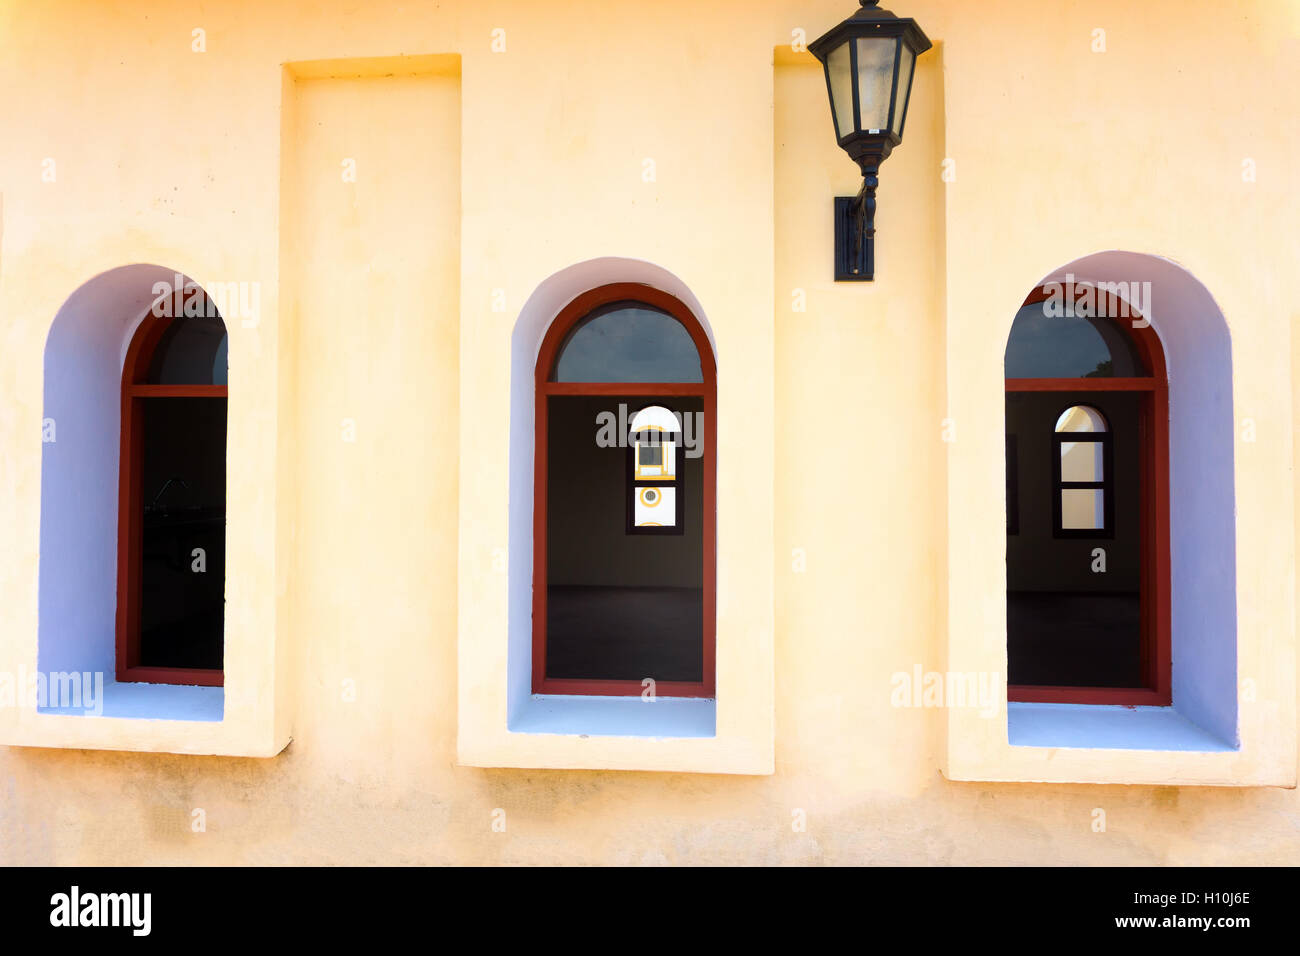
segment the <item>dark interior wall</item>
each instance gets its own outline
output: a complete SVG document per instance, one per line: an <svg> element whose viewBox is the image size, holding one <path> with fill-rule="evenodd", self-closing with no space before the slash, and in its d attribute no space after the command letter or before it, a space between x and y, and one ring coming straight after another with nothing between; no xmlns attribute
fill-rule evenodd
<svg viewBox="0 0 1300 956"><path fill-rule="evenodd" d="M1017 436L1016 477L1019 531L1007 536L1007 579L1009 591L1138 591L1140 575L1140 454L1138 429L1141 395L1134 393L1068 393L1027 392L1006 394L1006 426L1008 435ZM1112 435L1115 534L1113 538L1054 538L1053 533L1053 439L1057 418L1066 408L1076 405L1089 405L1101 410L1110 424ZM1106 574L1092 572L1094 548L1106 549Z"/></svg>
<svg viewBox="0 0 1300 956"><path fill-rule="evenodd" d="M140 663L152 666L221 668L225 575L226 438L227 402L226 398L143 398L140 495L143 517ZM193 567L195 547L204 549L205 559L201 573Z"/></svg>
<svg viewBox="0 0 1300 956"><path fill-rule="evenodd" d="M703 400L688 398L589 397L559 396L549 398L548 499L548 583L552 586L581 585L701 588L702 584L702 505L703 457L683 457L685 480L684 527L683 535L629 535L626 530L627 448L604 448L597 445L598 414L611 411L617 419L620 402L628 405L628 419L645 405L658 404L684 414L702 412Z"/></svg>
<svg viewBox="0 0 1300 956"><path fill-rule="evenodd" d="M173 483L158 500L158 507L219 509L224 515L226 495L226 398L144 398L141 486L144 507L149 506L169 478L183 479L188 488Z"/></svg>

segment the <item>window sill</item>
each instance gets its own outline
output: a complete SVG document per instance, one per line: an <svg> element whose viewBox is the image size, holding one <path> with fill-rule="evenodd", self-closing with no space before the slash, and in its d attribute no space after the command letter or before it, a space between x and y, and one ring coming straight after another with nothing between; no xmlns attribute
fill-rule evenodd
<svg viewBox="0 0 1300 956"><path fill-rule="evenodd" d="M38 707L38 714L85 717L93 719L97 717L189 721L222 721L224 713L224 688L216 686L180 685L145 683L119 683L115 681L103 685L103 701L97 702L96 708L89 710L83 707Z"/></svg>
<svg viewBox="0 0 1300 956"><path fill-rule="evenodd" d="M1005 715L985 716L972 708L949 708L946 715L948 743L943 773L948 780L965 782L1294 788L1296 784L1295 733L1286 711L1272 701L1242 704L1240 745L1209 732L1175 708L1011 702Z"/></svg>
<svg viewBox="0 0 1300 956"><path fill-rule="evenodd" d="M1171 707L1029 703L1012 702L1008 706L1007 726L1009 743L1014 747L1139 750L1197 752L1232 752L1238 749L1234 743L1222 740L1181 715Z"/></svg>
<svg viewBox="0 0 1300 956"><path fill-rule="evenodd" d="M285 728L276 730L263 697L250 695L241 702L228 694L228 688L111 682L103 686L102 702L86 707L15 706L0 708L0 745L43 748L187 754L269 758L279 754L290 742Z"/></svg>
<svg viewBox="0 0 1300 956"><path fill-rule="evenodd" d="M753 734L735 729L726 733L728 714L734 724L738 711L719 710L714 699L660 698L651 703L638 697L625 698L580 696L531 695L518 699L508 721L493 726L490 720L462 718L458 735L458 764L469 767L574 770L607 770L754 775L770 775L774 770L769 723Z"/></svg>
<svg viewBox="0 0 1300 956"><path fill-rule="evenodd" d="M531 695L509 722L511 733L631 737L657 739L690 738L712 738L716 732L716 707L714 699L660 698L650 702L639 697L614 697Z"/></svg>

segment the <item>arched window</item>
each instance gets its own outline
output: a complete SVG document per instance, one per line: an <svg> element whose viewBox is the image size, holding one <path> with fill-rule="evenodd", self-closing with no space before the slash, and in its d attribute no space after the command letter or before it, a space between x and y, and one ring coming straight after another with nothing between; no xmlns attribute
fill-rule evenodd
<svg viewBox="0 0 1300 956"><path fill-rule="evenodd" d="M118 538L117 681L219 686L223 683L226 487L227 333L213 302L193 285L160 298L135 331L123 365Z"/></svg>
<svg viewBox="0 0 1300 956"><path fill-rule="evenodd" d="M1054 517L1053 530L1056 537L1112 537L1114 528L1111 477L1110 432L1103 414L1094 407L1076 404L1064 410L1055 423L1053 464L1055 489L1053 497Z"/></svg>
<svg viewBox="0 0 1300 956"><path fill-rule="evenodd" d="M679 299L646 286L622 283L590 291L565 308L547 331L536 362L533 635L533 693L640 696L652 680L656 697L711 697L714 693L715 472L713 422L717 399L712 348L699 322Z"/></svg>
<svg viewBox="0 0 1300 956"><path fill-rule="evenodd" d="M1008 510L1007 573L1008 695L1014 701L1168 705L1171 699L1170 668L1168 485L1168 384L1161 344L1149 324L1122 299L1094 287L1062 294L1057 286L1036 290L1015 317L1005 354Z"/></svg>

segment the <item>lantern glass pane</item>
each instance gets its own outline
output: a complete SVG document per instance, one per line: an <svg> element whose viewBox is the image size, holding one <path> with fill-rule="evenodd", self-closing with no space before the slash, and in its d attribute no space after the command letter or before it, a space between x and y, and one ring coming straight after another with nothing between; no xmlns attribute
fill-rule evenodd
<svg viewBox="0 0 1300 956"><path fill-rule="evenodd" d="M837 131L837 139L842 139L854 131L852 116L853 103L852 94L852 79L849 42L845 42L831 52L826 59L826 68Z"/></svg>
<svg viewBox="0 0 1300 956"><path fill-rule="evenodd" d="M897 91L897 100L892 125L893 132L901 138L908 104L908 98L914 67L915 55L904 43L900 50L899 81Z"/></svg>
<svg viewBox="0 0 1300 956"><path fill-rule="evenodd" d="M872 38L857 38L857 74L860 120L860 128L865 132L884 132L888 127L893 81L894 63L898 41L894 38Z"/></svg>

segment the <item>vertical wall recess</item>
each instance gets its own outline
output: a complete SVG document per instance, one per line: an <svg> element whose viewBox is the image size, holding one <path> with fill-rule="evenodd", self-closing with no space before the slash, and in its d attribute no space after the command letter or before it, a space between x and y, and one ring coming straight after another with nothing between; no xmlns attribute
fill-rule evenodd
<svg viewBox="0 0 1300 956"><path fill-rule="evenodd" d="M419 767L430 736L454 733L454 711L434 703L455 697L458 363L460 260L460 59L454 55L299 63L285 67L282 166L281 254L286 298L284 433L295 443L281 477L280 532L291 556L280 583L293 644L292 680L299 682L299 715L322 728L321 737L365 740L380 732L365 721L392 719L383 706L350 708L352 703L381 694L424 703L403 717L422 723L410 736L411 754L395 755L394 770Z"/></svg>

